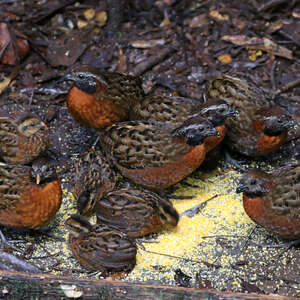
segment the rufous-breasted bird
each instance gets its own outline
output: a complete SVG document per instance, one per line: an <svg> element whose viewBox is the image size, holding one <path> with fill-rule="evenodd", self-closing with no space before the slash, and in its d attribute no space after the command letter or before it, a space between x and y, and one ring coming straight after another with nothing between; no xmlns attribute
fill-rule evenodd
<svg viewBox="0 0 300 300"><path fill-rule="evenodd" d="M0 223L6 226L24 229L37 229L47 224L60 208L62 199L62 191L60 182L57 178L54 166L44 166L40 167L37 162L33 167L28 166L7 164L1 163L0 168Z"/></svg>
<svg viewBox="0 0 300 300"><path fill-rule="evenodd" d="M191 173L200 166L204 159L206 154L205 139L210 136L218 136L218 132L210 122L204 118L197 116L188 120L181 126L176 128L170 124L150 120L148 121L131 121L118 123L104 130L101 134L101 146L109 161L118 168L122 175L128 178L134 182L150 188L164 188L176 183Z"/></svg>
<svg viewBox="0 0 300 300"><path fill-rule="evenodd" d="M238 117L228 119L226 123L228 127L226 142L229 148L245 155L255 157L267 154L277 150L284 144L287 138L288 130L297 124L284 109L275 105L259 87L249 80L242 78L233 77L228 75L223 75L212 79L207 83L206 94L207 98L219 98L224 100L237 109L238 113Z"/></svg>
<svg viewBox="0 0 300 300"><path fill-rule="evenodd" d="M295 166L289 165L278 170L271 174L269 174L257 169L251 170L244 174L237 188L237 192L239 193L243 192L243 205L246 213L254 222L262 226L271 232L285 239L294 240L300 239L300 166Z"/></svg>
<svg viewBox="0 0 300 300"><path fill-rule="evenodd" d="M84 65L72 71L63 78L74 83L67 95L67 105L69 110L75 119L77 121L83 125L94 128L101 129L121 121L128 120L129 113L134 103L141 100L144 95L141 78L129 75L125 75L117 73L103 72L98 71L89 66Z"/></svg>
<svg viewBox="0 0 300 300"><path fill-rule="evenodd" d="M176 127L180 126L189 118L198 114L200 116L206 118L214 125L220 136L213 136L206 138L205 142L208 152L216 146L224 139L226 131L225 122L228 117L233 117L236 113L235 108L227 103L226 101L218 99L210 99L206 102L202 103L193 99L181 97L171 97L157 95L147 96L133 106L130 116L131 120L150 120L150 119L171 124Z"/></svg>

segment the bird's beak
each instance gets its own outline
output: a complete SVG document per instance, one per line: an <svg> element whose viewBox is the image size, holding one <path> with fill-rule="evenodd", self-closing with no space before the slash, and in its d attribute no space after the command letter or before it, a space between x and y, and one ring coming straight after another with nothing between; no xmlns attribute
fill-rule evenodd
<svg viewBox="0 0 300 300"><path fill-rule="evenodd" d="M72 74L68 74L63 77L63 81L74 81L75 80Z"/></svg>
<svg viewBox="0 0 300 300"><path fill-rule="evenodd" d="M212 128L207 131L207 136L219 136L219 132L214 128Z"/></svg>
<svg viewBox="0 0 300 300"><path fill-rule="evenodd" d="M40 174L37 174L36 179L36 184L39 184L41 180Z"/></svg>
<svg viewBox="0 0 300 300"><path fill-rule="evenodd" d="M249 190L248 186L244 185L246 184L240 183L239 183L236 189L236 193L248 192L247 191Z"/></svg>

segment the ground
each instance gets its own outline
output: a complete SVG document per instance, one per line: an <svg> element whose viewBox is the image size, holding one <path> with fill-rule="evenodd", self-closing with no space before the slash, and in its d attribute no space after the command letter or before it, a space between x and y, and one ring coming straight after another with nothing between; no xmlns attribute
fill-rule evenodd
<svg viewBox="0 0 300 300"><path fill-rule="evenodd" d="M100 276L87 273L73 259L66 242L67 234L62 222L75 210L75 203L69 189L69 184L72 173L72 162L80 152L90 147L96 138L96 133L77 124L68 112L65 101L69 85L61 80L68 70L79 64L91 64L101 70L117 71L142 76L145 92L149 94L172 94L190 97L202 101L206 80L219 73L234 72L247 75L293 115L294 120L300 120L300 88L296 85L299 80L300 7L298 1L266 1L262 4L252 1L179 1L173 0L151 1L129 1L124 8L124 18L120 21L119 30L113 34L105 30L108 7L105 1L25 1L20 0L0 2L0 19L8 24L11 40L5 35L5 26L1 23L0 34L0 49L6 47L10 54L1 53L0 78L0 102L2 111L29 110L38 114L49 126L51 134L51 153L59 160L64 191L63 206L50 226L52 235L62 237L63 241L40 234L29 235L17 234L8 229L3 230L9 239L22 239L16 245L27 250L22 258L36 265L46 272L76 276ZM148 237L139 246L136 268L123 280L210 288L224 290L295 296L300 296L299 268L300 260L300 249L295 247L282 254L282 249L262 247L256 244L272 245L283 242L263 229L256 227L244 213L240 195L235 194L235 188L241 174L220 160L213 168L201 168L173 188L171 192L177 195L194 195L193 199L172 201L180 214L217 194L193 218L183 214L176 229ZM289 141L281 150L266 158L255 161L247 159L243 167L259 165L262 169L269 170L299 159L300 144L299 135L296 129ZM25 56L17 48L8 49L17 38L28 42L29 49Z"/></svg>

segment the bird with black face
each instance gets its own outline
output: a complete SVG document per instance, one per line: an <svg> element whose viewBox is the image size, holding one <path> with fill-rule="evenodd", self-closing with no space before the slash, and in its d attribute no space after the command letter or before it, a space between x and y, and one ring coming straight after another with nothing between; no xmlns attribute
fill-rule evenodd
<svg viewBox="0 0 300 300"><path fill-rule="evenodd" d="M239 183L237 189L237 193L243 193L243 205L246 213L254 222L262 226L271 232L285 239L292 240L300 240L300 165L288 165L277 170L270 174L257 169L251 170L245 173Z"/></svg>
<svg viewBox="0 0 300 300"><path fill-rule="evenodd" d="M102 129L117 122L128 120L130 110L135 103L141 100L144 95L141 78L133 76L110 72L101 72L89 66L84 65L75 69L63 78L68 81L72 81L73 85L69 91L67 97L67 105L69 110L76 121L88 127Z"/></svg>
<svg viewBox="0 0 300 300"><path fill-rule="evenodd" d="M34 163L32 167L28 166L8 164L1 163L0 168L0 223L6 226L24 229L39 229L49 221L56 213L60 207L62 199L62 192L61 185L56 174L56 170L54 165L45 165L43 160L38 159Z"/></svg>
<svg viewBox="0 0 300 300"><path fill-rule="evenodd" d="M142 101L137 102L133 107L130 116L130 120L154 120L167 123L177 127L181 126L188 119L194 116L198 115L205 118L211 122L220 135L208 137L205 142L208 152L216 146L224 139L226 132L225 122L227 118L235 116L237 112L235 108L227 103L226 101L218 99L210 99L202 104L198 101L190 98L178 97L172 97L155 95L145 97Z"/></svg>
<svg viewBox="0 0 300 300"><path fill-rule="evenodd" d="M286 142L289 130L294 127L296 123L284 108L278 107L270 97L260 88L249 79L241 77L235 77L227 75L222 75L214 78L207 82L206 95L207 99L216 97L222 99L231 105L235 107L238 112L237 117L228 119L226 123L228 130L225 142L230 149L245 155L253 157L262 156L277 150Z"/></svg>
<svg viewBox="0 0 300 300"><path fill-rule="evenodd" d="M122 175L128 178L134 182L150 188L164 188L176 183L191 173L200 166L205 157L206 153L205 139L210 136L218 136L218 132L208 120L199 116L195 116L185 121L180 127L176 128L170 124L151 120L147 121L134 121L122 122L105 129L101 134L101 146L110 163L118 168Z"/></svg>

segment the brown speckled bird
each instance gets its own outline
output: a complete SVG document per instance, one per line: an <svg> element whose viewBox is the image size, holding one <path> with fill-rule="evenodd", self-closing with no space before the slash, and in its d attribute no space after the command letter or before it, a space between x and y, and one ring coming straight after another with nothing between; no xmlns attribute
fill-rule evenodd
<svg viewBox="0 0 300 300"><path fill-rule="evenodd" d="M79 213L84 215L88 213L89 207L94 206L94 202L98 199L103 197L107 192L112 191L115 186L116 182L116 177L115 173L100 150L96 150L94 146L90 149L81 153L78 159L75 163L75 177L72 184L72 191L77 202Z"/></svg>
<svg viewBox="0 0 300 300"><path fill-rule="evenodd" d="M25 164L30 162L40 155L42 153L48 149L50 142L46 125L43 122L33 115L28 113L21 113L9 115L1 112L0 117L0 155L5 162L16 164Z"/></svg>
<svg viewBox="0 0 300 300"><path fill-rule="evenodd" d="M179 218L177 211L169 201L163 199L155 193L145 190L144 191L133 188L121 189L110 192L103 197L98 199L95 204L94 210L100 222L112 225L127 233L131 237L139 237L173 227L177 225Z"/></svg>
<svg viewBox="0 0 300 300"><path fill-rule="evenodd" d="M237 188L238 193L243 192L243 203L245 211L254 222L285 239L293 240L300 239L300 165L296 166L287 166L278 170L272 174L268 174L260 170L251 170L244 174Z"/></svg>
<svg viewBox="0 0 300 300"><path fill-rule="evenodd" d="M288 130L296 125L295 121L288 114L283 108L276 107L273 102L269 100L264 92L249 80L234 77L227 75L223 75L210 80L207 85L207 98L219 98L224 100L235 107L238 112L238 116L227 120L226 124L228 127L226 142L229 148L240 153L253 157L267 154L277 150L286 141Z"/></svg>
<svg viewBox="0 0 300 300"><path fill-rule="evenodd" d="M62 199L62 192L60 183L52 166L45 166L41 167L37 164L32 167L19 165L5 164L1 163L0 168L0 223L3 225L17 228L28 229L38 229L47 223L56 213L60 207ZM39 184L34 183L34 179L37 179Z"/></svg>
<svg viewBox="0 0 300 300"><path fill-rule="evenodd" d="M67 96L67 106L76 121L86 126L101 129L111 125L117 122L128 120L129 113L134 103L141 100L144 95L141 78L117 73L100 72L89 66L81 66L65 76L65 80L74 82Z"/></svg>
<svg viewBox="0 0 300 300"><path fill-rule="evenodd" d="M105 275L117 272L128 272L132 270L136 262L136 256L137 250L134 240L130 238L124 233L113 227L103 224L98 224L94 225L90 224L86 218L76 215L72 215L69 219L65 221L65 226L70 230L69 237L69 246L74 256L82 266L91 270L100 271Z"/></svg>
<svg viewBox="0 0 300 300"><path fill-rule="evenodd" d="M133 106L130 118L133 120L149 120L149 119L167 123L177 127L181 126L187 119L198 114L202 117L207 118L212 123L219 133L219 136L213 136L206 138L205 142L208 152L216 146L224 139L226 131L225 124L225 120L229 117L234 116L236 112L235 108L229 105L226 101L218 99L210 99L204 103L200 103L199 101L188 98L178 97L171 97L155 95L145 97L142 101L138 102Z"/></svg>
<svg viewBox="0 0 300 300"><path fill-rule="evenodd" d="M217 131L211 123L205 119L198 116L186 121L182 126L175 128L171 125L155 121L131 121L115 124L108 128L102 133L101 140L102 148L110 162L116 166L124 176L136 183L151 188L164 188L176 183L191 173L200 166L206 156L205 139L209 136L218 135Z"/></svg>

